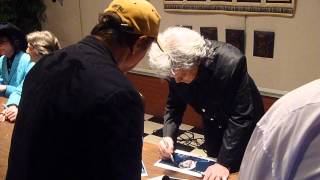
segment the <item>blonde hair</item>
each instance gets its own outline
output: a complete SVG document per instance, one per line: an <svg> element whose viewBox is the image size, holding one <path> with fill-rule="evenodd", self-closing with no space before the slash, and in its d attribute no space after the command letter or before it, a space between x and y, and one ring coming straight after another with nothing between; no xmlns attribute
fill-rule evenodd
<svg viewBox="0 0 320 180"><path fill-rule="evenodd" d="M61 48L58 39L51 32L47 31L34 31L36 32L29 33L27 36L27 41L34 49L38 54L42 56L50 53Z"/></svg>

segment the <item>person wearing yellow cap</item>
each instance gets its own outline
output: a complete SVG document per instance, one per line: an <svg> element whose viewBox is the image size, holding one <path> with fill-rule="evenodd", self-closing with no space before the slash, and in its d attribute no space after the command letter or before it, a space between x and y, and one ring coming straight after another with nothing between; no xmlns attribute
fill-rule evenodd
<svg viewBox="0 0 320 180"><path fill-rule="evenodd" d="M32 69L25 80L10 149L7 174L6 180L134 180L141 179L141 164L144 108L139 94L123 73L131 69L142 59L157 36L159 29L160 17L156 10L147 0L114 0L99 17L99 21L93 28L90 35L74 45L64 48L42 58Z"/></svg>

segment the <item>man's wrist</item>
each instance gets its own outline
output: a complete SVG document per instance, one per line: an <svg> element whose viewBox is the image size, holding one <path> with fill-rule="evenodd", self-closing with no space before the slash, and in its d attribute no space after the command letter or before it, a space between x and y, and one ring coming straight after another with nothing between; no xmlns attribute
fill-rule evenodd
<svg viewBox="0 0 320 180"><path fill-rule="evenodd" d="M216 163L224 167L230 171L231 170L231 166L228 165L222 162L217 161Z"/></svg>

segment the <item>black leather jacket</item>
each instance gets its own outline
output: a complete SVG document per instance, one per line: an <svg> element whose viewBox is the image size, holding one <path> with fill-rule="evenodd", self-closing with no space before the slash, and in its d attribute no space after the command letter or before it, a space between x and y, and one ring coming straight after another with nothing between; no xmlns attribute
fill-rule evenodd
<svg viewBox="0 0 320 180"><path fill-rule="evenodd" d="M208 155L213 157L217 157L218 163L227 167L233 172L239 170L242 158L246 147L257 121L260 119L264 112L262 99L254 82L249 75L247 71L246 57L236 48L231 45L225 43L214 41L206 41L213 48L214 52L211 56L203 60L199 67L198 74L195 80L189 84L181 83L176 83L174 79L169 79L169 92L164 119L164 126L163 135L172 137L176 139L177 132L182 120L182 117L187 104L191 105L197 113L201 115L203 119L205 140L205 145Z"/></svg>

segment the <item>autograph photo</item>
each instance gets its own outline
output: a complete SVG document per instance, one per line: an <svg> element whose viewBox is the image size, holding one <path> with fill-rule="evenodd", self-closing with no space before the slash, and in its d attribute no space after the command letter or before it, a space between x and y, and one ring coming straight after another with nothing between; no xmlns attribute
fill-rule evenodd
<svg viewBox="0 0 320 180"><path fill-rule="evenodd" d="M173 154L173 160L170 159L166 160L159 160L154 164L157 168L158 167L175 171L194 176L198 177L202 177L202 175L209 166L214 165L215 161L209 158L207 158L191 154L191 153L179 150L175 150Z"/></svg>

